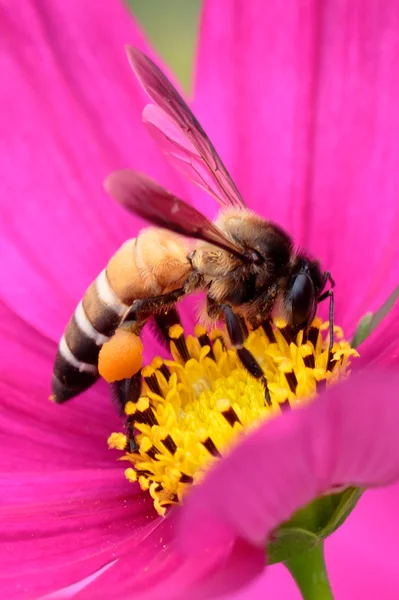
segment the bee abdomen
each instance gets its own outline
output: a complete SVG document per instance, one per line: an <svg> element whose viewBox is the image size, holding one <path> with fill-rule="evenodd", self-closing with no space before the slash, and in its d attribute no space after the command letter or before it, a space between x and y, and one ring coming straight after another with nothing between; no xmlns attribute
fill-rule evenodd
<svg viewBox="0 0 399 600"><path fill-rule="evenodd" d="M108 341L115 330L119 325L129 306L122 302L115 294L108 281L105 269L89 287L68 324L59 344L54 367L52 387L55 402L62 403L81 393L90 387L99 377L97 368L99 352L103 344Z"/></svg>
<svg viewBox="0 0 399 600"><path fill-rule="evenodd" d="M96 365L78 360L67 345L65 333L60 342L55 360L52 384L54 402L62 403L79 394L84 391L94 383L98 378L98 370Z"/></svg>

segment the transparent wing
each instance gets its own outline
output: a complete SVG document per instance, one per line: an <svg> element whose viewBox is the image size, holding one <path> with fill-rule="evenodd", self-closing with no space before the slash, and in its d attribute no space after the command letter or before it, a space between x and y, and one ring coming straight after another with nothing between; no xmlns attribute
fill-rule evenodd
<svg viewBox="0 0 399 600"><path fill-rule="evenodd" d="M170 230L187 237L203 240L237 256L244 261L248 260L241 248L232 242L208 219L197 210L164 189L144 174L127 169L110 174L104 185L109 194L117 201L128 209L156 226Z"/></svg>
<svg viewBox="0 0 399 600"><path fill-rule="evenodd" d="M181 96L161 71L149 58L133 47L127 47L127 52L130 63L137 77L143 88L155 104L146 106L143 113L143 119L174 165L196 184L210 194L224 207L246 208L245 203L207 135L194 115Z"/></svg>

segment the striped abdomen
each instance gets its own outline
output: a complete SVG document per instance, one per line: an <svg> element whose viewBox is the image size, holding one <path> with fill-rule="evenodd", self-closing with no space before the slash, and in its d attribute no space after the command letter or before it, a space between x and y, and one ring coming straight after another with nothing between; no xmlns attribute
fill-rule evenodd
<svg viewBox="0 0 399 600"><path fill-rule="evenodd" d="M89 388L98 378L98 358L101 347L112 335L123 320L134 300L163 294L181 286L191 268L190 264L187 260L187 249L181 241L177 243L176 236L162 230L149 229L141 232L137 238L126 241L111 259L106 268L88 288L67 326L58 347L53 374L53 399L58 403L65 402Z"/></svg>
<svg viewBox="0 0 399 600"><path fill-rule="evenodd" d="M90 286L79 304L67 326L59 344L55 361L52 384L54 400L59 403L64 402L82 392L92 385L98 378L98 371L97 366L100 349L119 325L129 307L118 299L113 291L108 280L105 269Z"/></svg>

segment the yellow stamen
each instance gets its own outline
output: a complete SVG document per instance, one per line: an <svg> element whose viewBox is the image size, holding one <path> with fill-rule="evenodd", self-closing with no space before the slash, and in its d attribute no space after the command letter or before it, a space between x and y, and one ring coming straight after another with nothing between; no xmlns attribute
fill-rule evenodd
<svg viewBox="0 0 399 600"><path fill-rule="evenodd" d="M229 450L250 430L285 410L305 403L315 397L321 385L328 386L347 376L351 357L359 355L343 338L342 329L335 327L336 340L330 355L328 351L328 339L323 338L323 332L328 331L328 325L315 318L305 344L302 331L292 338L285 322L277 321L270 330L260 328L250 333L245 345L261 365L268 383L271 405L266 404L264 385L248 373L239 360L234 349L228 348L222 331L215 329L207 335L206 329L196 326L196 337L185 336L181 326L175 325L170 329L172 360L163 360L157 357L143 369L142 396L137 403L127 402L125 410L129 432L135 431L136 451L127 451L129 436L113 433L108 440L109 447L125 451L122 459L133 465L124 472L129 481L138 481L143 490L148 490L160 515L164 515L168 506L180 502L189 487L201 480L209 467ZM210 340L212 347L203 343Z"/></svg>

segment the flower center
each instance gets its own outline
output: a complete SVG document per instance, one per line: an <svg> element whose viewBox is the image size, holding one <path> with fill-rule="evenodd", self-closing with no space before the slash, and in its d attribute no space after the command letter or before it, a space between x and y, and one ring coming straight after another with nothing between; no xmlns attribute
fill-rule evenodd
<svg viewBox="0 0 399 600"><path fill-rule="evenodd" d="M250 333L245 345L257 359L267 378L271 401L270 405L266 402L263 384L248 373L241 363L234 349L227 348L222 331L215 328L209 335L204 328L197 325L194 336L185 336L181 325L173 325L170 330L172 360L164 360L158 357L142 370L143 381L142 394L137 403L127 402L125 409L127 434L113 433L108 440L109 447L124 451L122 459L132 465L124 471L128 481L138 481L143 490L148 490L160 515L164 515L168 506L180 502L191 485L200 481L210 466L233 447L243 435L267 420L314 398L321 389L334 383L347 375L350 357L359 355L343 338L342 329L335 327L335 342L331 353L328 352L327 324L316 318L309 332L308 339L304 344L302 330L295 336L283 321L276 320L273 325L266 325Z"/></svg>

